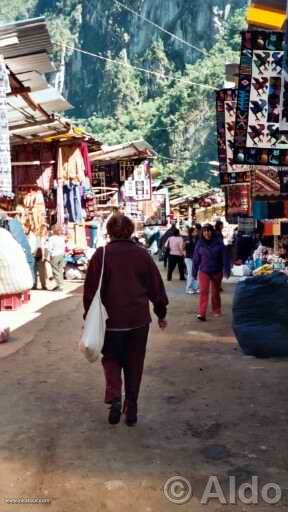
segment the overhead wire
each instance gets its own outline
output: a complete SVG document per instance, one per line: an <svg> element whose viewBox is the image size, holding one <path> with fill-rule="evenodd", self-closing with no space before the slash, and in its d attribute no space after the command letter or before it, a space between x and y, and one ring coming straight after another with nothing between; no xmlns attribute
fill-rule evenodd
<svg viewBox="0 0 288 512"><path fill-rule="evenodd" d="M159 159L161 159L173 162L183 162L181 163L188 162L195 163L195 160L190 159L188 158L182 159L178 158L168 157L162 155L156 152Z"/></svg>
<svg viewBox="0 0 288 512"><path fill-rule="evenodd" d="M157 28L159 30L163 32L173 38L195 50L205 55L208 55L207 51L203 50L181 38L175 34L165 29L156 23L151 20L147 18L143 15L137 12L130 7L124 4L118 0L114 0L115 3L128 11L132 13L136 16L142 19L146 22Z"/></svg>
<svg viewBox="0 0 288 512"><path fill-rule="evenodd" d="M153 70L133 65L127 62L125 64L121 61L107 57L105 57L102 55L78 48L65 44L55 42L54 44L58 46L64 47L73 51L80 53L97 58L104 61L116 64L121 66L126 65L126 66L136 70L147 74L156 76L160 78L166 78L170 80L174 80L183 83L216 91L218 89L210 85L192 81L184 78L179 78L175 76L170 76L160 72L157 72Z"/></svg>

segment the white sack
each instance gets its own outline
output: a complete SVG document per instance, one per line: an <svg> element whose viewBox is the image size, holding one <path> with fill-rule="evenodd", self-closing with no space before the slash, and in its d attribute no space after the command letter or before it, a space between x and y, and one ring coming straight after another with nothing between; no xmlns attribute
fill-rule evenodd
<svg viewBox="0 0 288 512"><path fill-rule="evenodd" d="M23 291L31 289L33 286L33 279L30 268L26 259L24 252L18 243L6 229L0 227L0 295L22 293Z"/></svg>

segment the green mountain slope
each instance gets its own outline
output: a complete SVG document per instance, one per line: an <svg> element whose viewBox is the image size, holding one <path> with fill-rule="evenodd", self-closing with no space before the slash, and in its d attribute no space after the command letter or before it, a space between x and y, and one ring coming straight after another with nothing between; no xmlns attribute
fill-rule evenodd
<svg viewBox="0 0 288 512"><path fill-rule="evenodd" d="M74 106L71 116L93 131L101 139L110 144L140 138L148 140L163 157L161 161L163 173L176 173L181 181L188 183L195 180L207 180L212 184L215 179L209 173L209 166L205 163L216 159L215 108L215 94L213 88L223 87L225 63L239 61L239 31L243 25L244 11L235 9L246 5L246 0L168 0L121 0L121 2L207 53L206 55L170 37L123 8L114 0L27 0L23 6L22 0L11 0L8 7L0 5L0 22L40 15L48 16L52 37L55 43L55 60L60 60L61 43L111 58L114 62L108 62L68 49L66 53L65 94ZM151 70L162 75L158 76L136 71L131 65ZM212 88L205 88L197 84L206 84Z"/></svg>

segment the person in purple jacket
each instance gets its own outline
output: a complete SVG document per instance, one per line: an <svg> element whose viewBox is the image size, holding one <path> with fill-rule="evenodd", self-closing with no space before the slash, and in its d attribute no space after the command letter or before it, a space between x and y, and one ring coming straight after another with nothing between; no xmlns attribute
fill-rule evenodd
<svg viewBox="0 0 288 512"><path fill-rule="evenodd" d="M228 278L230 275L230 261L223 242L215 232L212 224L205 224L202 229L202 235L196 246L193 257L193 275L194 279L198 278L200 293L199 299L198 314L197 318L201 321L206 321L206 316L209 300L210 284L212 289L212 313L217 317L221 315L221 297L220 292L223 275Z"/></svg>
<svg viewBox="0 0 288 512"><path fill-rule="evenodd" d="M159 327L164 330L167 324L166 319L168 301L164 285L159 270L147 250L133 242L131 238L134 231L134 224L129 218L123 215L118 214L111 217L107 225L107 230L111 242L106 246L103 279L101 290L101 298L108 314L102 360L106 382L106 389L105 402L111 406L108 419L110 424L116 424L120 422L122 406L122 370L124 374L125 388L125 399L123 412L126 416L126 424L131 427L137 423L137 403L141 382L151 317L149 307L149 301L153 304ZM87 314L99 284L103 257L103 247L96 250L89 265L84 287L84 316Z"/></svg>

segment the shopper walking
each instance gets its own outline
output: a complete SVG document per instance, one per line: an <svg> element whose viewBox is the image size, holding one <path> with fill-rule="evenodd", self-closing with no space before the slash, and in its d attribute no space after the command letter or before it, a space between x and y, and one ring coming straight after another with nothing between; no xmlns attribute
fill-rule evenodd
<svg viewBox="0 0 288 512"><path fill-rule="evenodd" d="M175 235L175 231L177 231L177 228L175 224L172 224L170 228L164 233L160 239L159 244L159 248L161 257L163 258L164 268L167 268L168 262L169 251L165 248L165 245L167 241L170 237Z"/></svg>
<svg viewBox="0 0 288 512"><path fill-rule="evenodd" d="M108 419L110 424L116 424L120 422L122 407L122 371L124 372L125 390L125 398L123 411L126 416L126 425L131 426L137 424L138 398L142 376L151 316L149 310L149 301L153 304L155 313L158 318L158 323L161 330L166 327L166 317L168 301L163 282L158 269L148 252L131 240L134 230L134 223L127 217L119 214L112 217L107 224L107 230L111 241L106 247L105 252L104 271L101 292L101 297L108 314L107 327L103 350L103 364L106 382L105 402L111 406ZM84 306L86 316L98 287L102 266L103 248L98 248L90 263L84 286Z"/></svg>
<svg viewBox="0 0 288 512"><path fill-rule="evenodd" d="M194 252L193 261L193 276L195 280L198 277L200 289L200 296L198 314L197 318L202 321L205 321L208 307L210 287L212 288L212 311L215 316L221 316L221 300L220 291L223 274L228 278L230 275L230 262L223 243L216 234L211 224L207 224L203 226L201 239L197 244Z"/></svg>
<svg viewBox="0 0 288 512"><path fill-rule="evenodd" d="M63 291L63 280L64 268L65 246L65 238L63 234L63 230L61 226L55 225L52 231L53 235L49 237L48 244L48 252L50 259L53 275L57 285L56 290Z"/></svg>
<svg viewBox="0 0 288 512"><path fill-rule="evenodd" d="M219 219L218 219L215 224L214 230L215 228L215 233L224 244L224 237L223 233L224 227L224 223ZM223 279L223 275L222 278L220 286L220 292L224 292L222 283ZM228 253L228 250L225 245L225 249Z"/></svg>
<svg viewBox="0 0 288 512"><path fill-rule="evenodd" d="M197 244L198 238L196 234L196 231L194 227L188 229L188 237L184 241L184 249L185 263L187 272L186 279L186 294L194 294L198 293L199 289L198 282L193 277L193 256L196 244Z"/></svg>
<svg viewBox="0 0 288 512"><path fill-rule="evenodd" d="M48 230L46 225L42 225L39 230L39 234L36 237L35 263L35 281L34 288L37 289L38 281L38 275L39 277L42 290L47 288L46 278L45 263L47 255L48 249L47 247L48 243Z"/></svg>
<svg viewBox="0 0 288 512"><path fill-rule="evenodd" d="M217 220L215 224L215 234L219 236L220 240L223 241L224 239L223 232L224 228L224 224L221 220Z"/></svg>
<svg viewBox="0 0 288 512"><path fill-rule="evenodd" d="M168 269L167 280L170 281L172 280L173 272L178 264L180 280L185 281L185 274L184 251L184 243L183 238L180 234L180 230L176 229L173 236L168 239L164 247L168 250Z"/></svg>

